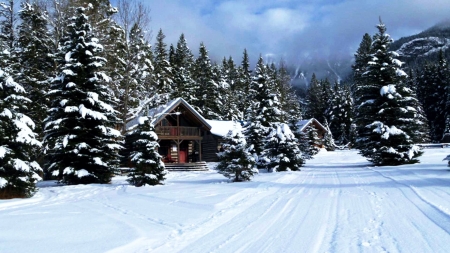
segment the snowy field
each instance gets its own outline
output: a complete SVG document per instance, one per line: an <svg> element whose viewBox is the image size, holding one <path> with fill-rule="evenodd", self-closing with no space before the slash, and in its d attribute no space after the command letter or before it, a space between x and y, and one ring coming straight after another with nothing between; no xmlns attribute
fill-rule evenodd
<svg viewBox="0 0 450 253"><path fill-rule="evenodd" d="M174 172L169 174L166 185L161 186L136 188L126 184L125 177L116 177L111 185L54 186L51 182L42 182L38 193L32 199L18 200L0 200L0 252L9 253L112 252L266 252L450 252L450 170L442 159L450 153L450 148L440 149L427 149L421 159L421 164L392 167L373 167L354 151L321 152L300 172L272 173L261 173L255 176L252 182L230 183L221 175L214 171L202 172Z"/></svg>

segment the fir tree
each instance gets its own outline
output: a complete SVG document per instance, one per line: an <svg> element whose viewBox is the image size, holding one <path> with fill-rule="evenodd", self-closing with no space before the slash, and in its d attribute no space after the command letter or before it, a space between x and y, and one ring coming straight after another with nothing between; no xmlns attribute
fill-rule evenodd
<svg viewBox="0 0 450 253"><path fill-rule="evenodd" d="M132 118L134 110L141 105L142 102L156 94L156 90L151 82L153 81L153 67L152 60L153 56L150 44L145 40L144 33L136 22L131 28L128 34L128 39L124 49L124 55L120 58L123 64L119 94L119 104L118 109L122 123L121 129L123 135L126 131L126 123Z"/></svg>
<svg viewBox="0 0 450 253"><path fill-rule="evenodd" d="M336 147L334 140L333 135L329 127L328 121L325 118L324 125L327 131L324 135L323 142L323 144L326 150L329 151L333 151L337 148Z"/></svg>
<svg viewBox="0 0 450 253"><path fill-rule="evenodd" d="M23 1L19 15L21 22L18 28L18 47L21 49L16 53L18 58L18 72L15 79L24 87L28 94L27 96L31 101L28 106L28 114L32 119L36 126L35 130L38 135L38 140L43 141L43 131L42 126L49 104L48 98L44 95L50 90L50 80L54 73L54 62L52 56L52 43L48 29L48 17L46 12L39 6L35 3L31 4ZM43 157L42 149L36 149L33 153L33 157L41 163L42 155Z"/></svg>
<svg viewBox="0 0 450 253"><path fill-rule="evenodd" d="M218 154L219 158L219 163L217 166L217 170L226 177L234 180L234 182L249 181L258 171L255 167L255 160L251 153L249 152L251 148L247 144L245 139L241 132L235 130L231 130L224 138L224 143L222 146L224 151Z"/></svg>
<svg viewBox="0 0 450 253"><path fill-rule="evenodd" d="M131 129L126 139L129 142L133 142L127 145L131 146L130 155L130 160L133 165L133 168L128 176L127 181L131 184L138 187L146 185L154 185L161 184L165 179L166 171L161 155L156 151L159 146L157 141L158 139L153 127L150 125L147 117L140 117L138 120L138 124Z"/></svg>
<svg viewBox="0 0 450 253"><path fill-rule="evenodd" d="M353 86L351 90L353 92L361 85L365 83L366 74L365 76L364 74L366 71L367 65L370 60L371 60L372 48L372 39L371 37L367 32L363 37L358 49L354 56L355 56L355 63L352 67L353 71L353 82L354 80Z"/></svg>
<svg viewBox="0 0 450 253"><path fill-rule="evenodd" d="M184 34L181 34L177 44L176 50L173 57L173 76L174 87L172 93L173 98L181 97L191 104L196 104L198 99L195 95L195 91L198 84L195 83L193 79L194 57L192 53L187 44Z"/></svg>
<svg viewBox="0 0 450 253"><path fill-rule="evenodd" d="M305 150L301 150L306 154L307 157L311 157L311 158L317 154L320 150L321 145L322 147L322 142L318 135L317 129L314 126L310 125L306 128L306 137L308 141L308 145L307 145Z"/></svg>
<svg viewBox="0 0 450 253"><path fill-rule="evenodd" d="M166 43L164 42L165 36L161 29L160 29L157 35L156 39L156 43L154 47L154 60L153 64L154 68L153 80L158 94L165 95L166 99L162 99L160 102L161 104L165 104L170 100L170 96L173 92L172 85L173 87L173 70L168 58L167 47Z"/></svg>
<svg viewBox="0 0 450 253"><path fill-rule="evenodd" d="M122 148L120 143L121 133L113 128L120 122L114 109L114 100L106 83L111 79L102 71L107 59L97 56L102 52L103 48L92 32L84 7L78 7L76 16L70 19L68 30L59 53L61 61L60 74L53 80L52 89L49 93L49 98L53 102L45 122L45 142L49 149L46 155L49 162L48 171L52 176L57 176L60 181L67 184L92 183L109 183L119 163L118 151Z"/></svg>
<svg viewBox="0 0 450 253"><path fill-rule="evenodd" d="M200 113L209 119L222 119L221 115L222 101L223 101L220 93L220 89L219 84L215 82L214 77L213 68L210 61L207 49L203 43L201 43L199 51L199 55L195 63L195 71L193 74L193 79L197 84L195 92L196 100L193 105L197 108Z"/></svg>
<svg viewBox="0 0 450 253"><path fill-rule="evenodd" d="M25 91L23 87L14 81L12 77L0 69L0 199L23 197L31 197L36 191L36 182L42 178L37 174L43 171L37 162L31 158L31 152L36 147L40 147L41 143L36 139L36 135L33 131L34 125L33 121L24 113L27 111L26 105L32 101L24 97Z"/></svg>
<svg viewBox="0 0 450 253"><path fill-rule="evenodd" d="M374 52L371 60L366 68L365 76L367 83L359 85L357 92L361 95L359 99L357 120L359 136L357 142L360 153L370 161L378 165L396 165L410 163L418 163L418 158L422 153L419 149L413 142L414 137L417 127L416 109L412 107L413 105L412 101L416 101L415 93L410 89L406 87L405 77L408 75L400 68L402 63L394 57L398 56L393 52L388 51L391 40L389 36L385 33L386 29L385 25L381 21L377 27L379 32L374 37L371 51Z"/></svg>
<svg viewBox="0 0 450 253"><path fill-rule="evenodd" d="M223 102L222 113L221 113L224 120L243 120L243 114L239 107L240 101L237 100L242 96L238 96L241 92L238 86L238 70L235 65L233 59L230 57L228 60L224 58L221 66L215 66L215 72L216 82L222 90L222 98Z"/></svg>
<svg viewBox="0 0 450 253"><path fill-rule="evenodd" d="M347 144L350 140L349 135L351 134L349 133L353 119L353 99L351 95L350 88L348 85L344 85L340 86L336 83L334 87L334 95L329 103L330 107L328 114L330 121L329 127L332 134L336 137L335 139L339 144L343 145Z"/></svg>
<svg viewBox="0 0 450 253"><path fill-rule="evenodd" d="M265 138L281 121L282 112L280 106L277 95L273 91L274 83L269 74L267 67L264 63L262 57L260 57L255 70L255 74L252 81L249 93L249 97L251 97L252 104L249 106L247 120L244 133L249 144L254 146L253 154L258 158L257 162L258 168L264 168L270 160L265 156L263 156L263 151L265 148L266 142Z"/></svg>
<svg viewBox="0 0 450 253"><path fill-rule="evenodd" d="M317 79L315 74L313 73L308 90L307 91L307 95L306 99L307 105L305 113L305 117L308 118L315 118L318 120L323 120L325 111L325 104L323 92L322 84L323 82Z"/></svg>
<svg viewBox="0 0 450 253"><path fill-rule="evenodd" d="M273 128L273 131L268 134L266 142L267 142L265 152L270 161L268 164L268 170L272 172L285 171L299 171L301 167L304 163L303 155L299 148L299 144L297 139L290 129L288 125L284 123L276 124L276 128Z"/></svg>
<svg viewBox="0 0 450 253"><path fill-rule="evenodd" d="M238 74L235 87L235 95L237 102L237 107L240 112L242 116L241 120L246 119L249 115L247 111L252 101L252 96L250 88L252 80L251 75L252 71L250 70L250 66L248 54L246 48L243 53L243 57L241 65L238 69Z"/></svg>

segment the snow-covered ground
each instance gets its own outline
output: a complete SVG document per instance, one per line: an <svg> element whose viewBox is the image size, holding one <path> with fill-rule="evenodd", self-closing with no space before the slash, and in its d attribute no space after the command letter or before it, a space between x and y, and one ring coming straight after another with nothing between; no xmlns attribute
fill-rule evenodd
<svg viewBox="0 0 450 253"><path fill-rule="evenodd" d="M394 167L373 167L354 151L321 152L300 172L272 173L261 173L255 176L251 182L237 183L228 183L226 178L214 171L202 172L171 172L165 185L161 186L136 188L126 184L125 177L116 177L111 185L54 186L52 182L41 182L39 191L33 198L21 200L0 200L0 252L41 252L45 253L56 252L218 252L441 252L450 252L450 170L442 159L450 153L450 149L427 149L419 164Z"/></svg>

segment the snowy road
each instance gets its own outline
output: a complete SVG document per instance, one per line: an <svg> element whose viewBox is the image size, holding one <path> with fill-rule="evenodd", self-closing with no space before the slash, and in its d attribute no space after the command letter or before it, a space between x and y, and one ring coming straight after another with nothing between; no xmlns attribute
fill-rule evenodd
<svg viewBox="0 0 450 253"><path fill-rule="evenodd" d="M450 172L442 160L449 153L450 149L431 149L426 151L421 164L393 167L373 167L354 151L322 152L300 172L274 173L261 173L251 182L229 184L223 176L214 172L171 173L164 186L137 188L124 184L124 178L116 178L113 185L88 185L57 187L43 187L35 197L25 200L0 201L0 252L237 252L450 252Z"/></svg>

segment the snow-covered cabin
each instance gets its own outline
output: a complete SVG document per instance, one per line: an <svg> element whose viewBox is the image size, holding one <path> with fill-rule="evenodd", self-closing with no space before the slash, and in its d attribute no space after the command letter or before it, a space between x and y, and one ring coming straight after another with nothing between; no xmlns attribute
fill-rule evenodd
<svg viewBox="0 0 450 253"><path fill-rule="evenodd" d="M168 169L175 168L179 169L186 168L193 168L205 165L204 162L212 162L217 161L217 153L220 146L219 140L224 136L234 127L239 127L241 125L226 121L207 120L182 98L177 98L164 105L148 110L147 115L151 120L150 123L155 127L155 131L158 136L159 146L158 153L163 156L163 161ZM128 128L137 124L137 118L126 124Z"/></svg>
<svg viewBox="0 0 450 253"><path fill-rule="evenodd" d="M319 121L314 118L312 118L310 119L301 120L297 122L297 126L299 127L300 131L305 132L309 126L312 126L317 130L318 136L322 140L324 136L327 131L327 130Z"/></svg>

